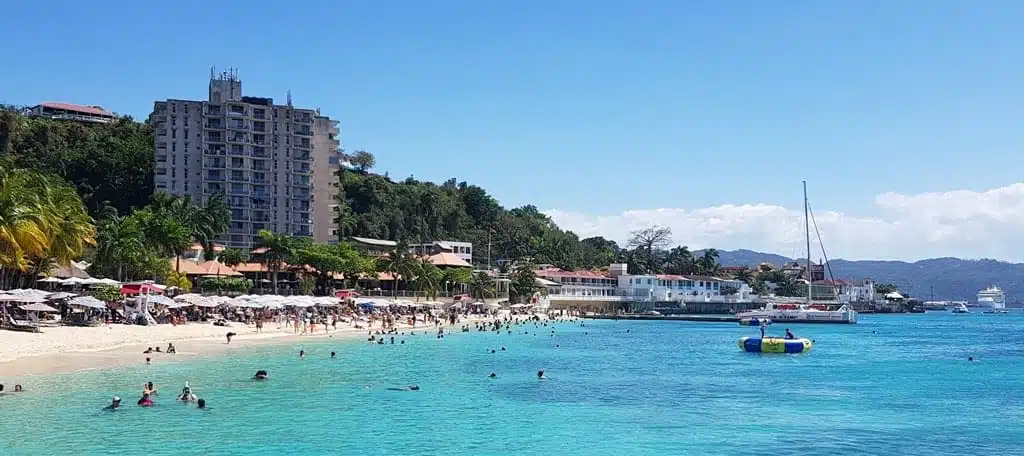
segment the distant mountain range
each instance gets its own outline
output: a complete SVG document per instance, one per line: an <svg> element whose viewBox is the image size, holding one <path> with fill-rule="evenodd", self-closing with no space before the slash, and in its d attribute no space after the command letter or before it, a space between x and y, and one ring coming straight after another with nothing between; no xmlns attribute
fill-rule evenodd
<svg viewBox="0 0 1024 456"><path fill-rule="evenodd" d="M919 299L928 300L933 296L935 300L966 300L974 303L978 291L993 285L1000 287L1006 292L1007 303L1018 306L1024 302L1024 264L1010 263L988 259L978 260L967 260L948 257L922 260L914 262L865 260L855 261L836 259L829 261L832 272L836 279L855 280L870 278L877 283L891 283L901 290ZM777 266L787 262L798 261L802 263L807 260L788 258L780 255L746 250L719 251L719 263L724 266L754 266L767 261Z"/></svg>

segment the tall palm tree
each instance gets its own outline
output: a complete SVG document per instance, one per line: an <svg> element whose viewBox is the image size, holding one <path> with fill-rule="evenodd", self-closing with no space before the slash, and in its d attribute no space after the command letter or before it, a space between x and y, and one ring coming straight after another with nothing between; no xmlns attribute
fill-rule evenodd
<svg viewBox="0 0 1024 456"><path fill-rule="evenodd" d="M417 270L415 278L416 284L420 290L424 292L425 297L429 300L436 300L444 276L441 270L425 257L417 262L416 267Z"/></svg>
<svg viewBox="0 0 1024 456"><path fill-rule="evenodd" d="M198 243L202 246L207 259L212 259L214 255L214 240L224 234L230 226L231 214L230 209L221 194L215 194L209 197L202 207L195 203L190 196L173 196L162 192L154 195L150 208L158 216L175 220L182 224L188 232L192 241ZM175 270L180 270L180 259L176 264Z"/></svg>
<svg viewBox="0 0 1024 456"><path fill-rule="evenodd" d="M133 218L119 216L103 220L97 236L96 259L97 265L102 265L116 271L117 280L123 280L125 271L123 267L127 264L136 264L145 254L146 247L141 229Z"/></svg>
<svg viewBox="0 0 1024 456"><path fill-rule="evenodd" d="M480 299L484 299L495 296L495 286L494 281L486 272L478 272L473 277L469 284L470 294L475 298Z"/></svg>
<svg viewBox="0 0 1024 456"><path fill-rule="evenodd" d="M720 267L718 263L719 254L717 250L713 248L709 248L704 250L702 257L697 260L699 269L702 274L711 275L716 275L719 271Z"/></svg>
<svg viewBox="0 0 1024 456"><path fill-rule="evenodd" d="M408 284L408 281L416 275L417 262L410 252L407 244L403 242L399 242L388 254L378 259L378 270L382 272L387 272L393 276L393 296L397 296L397 290L399 282L402 281Z"/></svg>
<svg viewBox="0 0 1024 456"><path fill-rule="evenodd" d="M284 263L290 259L293 253L293 249L294 244L291 238L286 235L272 232L268 230L260 230L257 236L257 247L265 250L260 255L261 262L263 262L271 273L272 288L275 295L278 291L278 274L282 268Z"/></svg>

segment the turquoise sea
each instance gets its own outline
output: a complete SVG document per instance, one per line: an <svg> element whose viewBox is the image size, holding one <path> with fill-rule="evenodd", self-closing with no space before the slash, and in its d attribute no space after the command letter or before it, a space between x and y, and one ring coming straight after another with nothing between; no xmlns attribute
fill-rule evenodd
<svg viewBox="0 0 1024 456"><path fill-rule="evenodd" d="M1024 455L1024 313L1008 315L864 315L855 326L791 325L795 334L816 340L814 350L805 355L760 355L740 353L735 341L756 331L736 325L677 322L586 321L548 326L523 326L515 333L454 334L440 341L431 335L399 336L404 345L322 341L244 349L209 358L171 364L156 357L156 365L42 377L27 385L28 393L0 397L0 455L86 454L91 455L328 455L686 455ZM173 402L186 379L210 405L205 411ZM144 381L153 381L161 392L156 407L145 409L134 406ZM123 409L115 413L101 411L113 394L123 397ZM260 368L270 371L271 380L258 383L249 379ZM387 390L416 383L421 391ZM547 371L548 381L535 379L539 368ZM301 347L309 356L303 360L296 356Z"/></svg>

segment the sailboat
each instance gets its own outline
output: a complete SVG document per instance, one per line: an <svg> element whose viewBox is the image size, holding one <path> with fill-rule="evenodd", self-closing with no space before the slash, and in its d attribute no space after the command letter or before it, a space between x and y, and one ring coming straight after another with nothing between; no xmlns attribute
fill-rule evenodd
<svg viewBox="0 0 1024 456"><path fill-rule="evenodd" d="M810 209L807 194L807 188L806 181L803 181L805 232L807 251L807 294L805 303L777 303L769 301L764 307L758 310L737 313L737 317L742 321L750 319L767 320L777 323L787 322L796 323L818 323L855 324L857 320L857 312L845 304L841 306L836 310L828 310L828 306L821 304L814 304L812 298L812 274L810 228Z"/></svg>

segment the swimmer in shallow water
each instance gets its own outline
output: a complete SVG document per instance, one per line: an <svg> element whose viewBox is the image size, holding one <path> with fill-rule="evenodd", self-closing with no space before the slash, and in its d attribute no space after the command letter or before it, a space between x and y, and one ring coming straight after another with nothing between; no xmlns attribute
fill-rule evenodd
<svg viewBox="0 0 1024 456"><path fill-rule="evenodd" d="M121 398L117 396L113 396L111 404L105 407L104 410L110 411L114 411L118 409L120 407L121 399Z"/></svg>
<svg viewBox="0 0 1024 456"><path fill-rule="evenodd" d="M493 372L489 374L489 378L495 378L497 377L496 373Z"/></svg>
<svg viewBox="0 0 1024 456"><path fill-rule="evenodd" d="M258 370L254 376L254 380L265 380L269 378L268 372L265 370Z"/></svg>
<svg viewBox="0 0 1024 456"><path fill-rule="evenodd" d="M205 409L206 407L206 400L201 398L196 401L197 408L201 409Z"/></svg>
<svg viewBox="0 0 1024 456"><path fill-rule="evenodd" d="M154 405L154 404L149 394L145 393L144 393L142 397L137 401L137 405L143 407L149 407Z"/></svg>
<svg viewBox="0 0 1024 456"><path fill-rule="evenodd" d="M537 378L541 380L543 380L547 379L544 370L539 370L537 373Z"/></svg>
<svg viewBox="0 0 1024 456"><path fill-rule="evenodd" d="M192 392L190 385L187 381L183 388L182 393L176 399L183 402L194 402L198 399L196 395Z"/></svg>

